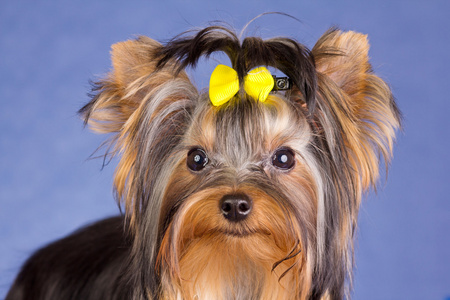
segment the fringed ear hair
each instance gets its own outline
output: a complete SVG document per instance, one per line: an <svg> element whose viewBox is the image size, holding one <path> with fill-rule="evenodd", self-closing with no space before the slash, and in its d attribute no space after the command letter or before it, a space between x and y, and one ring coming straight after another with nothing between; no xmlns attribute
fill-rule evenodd
<svg viewBox="0 0 450 300"><path fill-rule="evenodd" d="M158 42L146 37L141 37L136 40L130 40L112 45L112 61L113 69L105 78L95 83L93 90L92 100L79 111L87 124L94 130L101 133L113 133L107 155L121 154L121 158L116 170L115 181L115 190L119 201L125 202L126 212L135 216L132 212L141 209L146 203L145 197L149 197L149 191L142 191L143 187L158 173L157 168L162 166L160 161L150 161L155 159L163 161L169 149L177 145L187 124L188 115L193 105L193 99L197 99L197 90L191 83L184 71L174 72L175 61L169 59L163 67L158 67L158 60L153 59L162 46Z"/></svg>
<svg viewBox="0 0 450 300"><path fill-rule="evenodd" d="M137 39L118 43L112 46L111 56L113 69L106 77L99 81L94 83L92 96L92 100L78 111L92 129L98 132L103 133L120 132L129 118L143 102L144 98L149 96L154 89L170 80L175 78L174 74L166 69L164 69L160 72L156 72L157 68L157 62L153 58L153 54L161 48L161 44L147 37L142 36ZM186 74L182 72L175 77L183 80L188 81Z"/></svg>
<svg viewBox="0 0 450 300"><path fill-rule="evenodd" d="M374 186L378 177L380 157L382 155L387 163L390 159L396 130L400 125L400 114L392 95L389 87L382 79L373 73L368 54L369 46L366 35L353 32L343 32L333 28L321 37L312 50L319 75L319 89L321 99L334 99L328 103L333 113L339 122L345 146L349 151L348 155L355 176L359 177L360 187L364 190L370 186Z"/></svg>

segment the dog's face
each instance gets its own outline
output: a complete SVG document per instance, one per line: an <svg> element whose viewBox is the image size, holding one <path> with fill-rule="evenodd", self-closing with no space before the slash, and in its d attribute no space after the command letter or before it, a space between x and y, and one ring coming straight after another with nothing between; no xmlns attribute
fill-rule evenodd
<svg viewBox="0 0 450 300"><path fill-rule="evenodd" d="M350 282L353 263L353 240L361 194L377 180L380 155L389 161L395 130L399 125L399 115L387 85L372 73L367 55L368 45L365 36L351 32L329 31L321 38L311 51L289 39L263 40L249 37L242 42L228 29L214 27L201 31L194 37L175 40L165 46L145 37L112 46L114 71L97 85L95 98L81 110L91 127L101 132L113 132L114 154L122 154L115 180L116 195L125 204L125 211L134 234L133 255L129 265L137 285L142 288L135 293L165 298L204 299L301 299L322 297L343 298L346 280ZM265 65L279 69L293 80L294 86L290 91L273 93L263 102L254 99L241 89L229 102L219 106L212 105L207 94L199 93L189 80L182 68L195 64L202 55L208 55L215 51L223 51L229 56L240 80L252 68Z"/></svg>
<svg viewBox="0 0 450 300"><path fill-rule="evenodd" d="M218 109L208 104L207 99L195 111L189 127L182 141L173 153L170 176L167 182L159 225L165 229L159 255L160 263L166 263L171 276L190 279L186 281L180 280L183 290L196 290L184 285L191 285L206 289L229 288L230 298L234 293L251 295L255 290L276 289L271 285L286 275L289 279L284 280L292 293L297 289L291 276L300 276L300 269L308 270L302 250L313 238L316 221L318 182L318 171L310 148L311 130L306 119L306 111L289 103L283 96L270 95L264 104L247 98L244 104L238 97L226 107ZM296 268L291 272L284 273L290 268Z"/></svg>

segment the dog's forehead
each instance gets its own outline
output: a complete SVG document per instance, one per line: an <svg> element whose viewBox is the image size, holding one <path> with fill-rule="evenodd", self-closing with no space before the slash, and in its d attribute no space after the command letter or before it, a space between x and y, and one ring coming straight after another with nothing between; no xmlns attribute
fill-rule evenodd
<svg viewBox="0 0 450 300"><path fill-rule="evenodd" d="M222 157L237 164L259 159L270 154L278 148L286 146L299 150L309 142L310 132L305 116L288 104L287 99L272 95L263 103L251 100L243 101L236 101L225 107L217 108L210 106L206 107L198 114L194 120L195 125L190 132L190 144L201 146L211 153Z"/></svg>

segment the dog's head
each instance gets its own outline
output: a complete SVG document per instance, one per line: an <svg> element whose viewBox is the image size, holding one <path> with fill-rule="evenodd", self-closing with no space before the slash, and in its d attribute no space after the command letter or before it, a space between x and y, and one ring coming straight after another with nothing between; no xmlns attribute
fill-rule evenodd
<svg viewBox="0 0 450 300"><path fill-rule="evenodd" d="M300 299L324 296L343 297L345 281L350 282L353 264L353 241L361 195L377 181L380 160L389 161L396 130L399 126L399 114L387 84L374 74L368 61L368 44L366 36L357 33L332 30L325 33L311 50L291 39L279 38L264 40L252 37L240 40L231 30L221 27L209 27L190 36L183 35L164 45L145 37L112 45L113 71L95 85L93 99L80 111L88 124L98 132L113 133L110 155L121 155L115 178L115 189L134 234L132 268L142 293L167 297L232 299ZM239 82L238 92L225 103L217 106L211 104L209 93L200 93L185 73L186 67L195 65L202 56L208 56L217 51L226 52ZM292 86L288 91L270 93L263 102L248 93L243 84L247 73L260 65L277 69L290 78Z"/></svg>

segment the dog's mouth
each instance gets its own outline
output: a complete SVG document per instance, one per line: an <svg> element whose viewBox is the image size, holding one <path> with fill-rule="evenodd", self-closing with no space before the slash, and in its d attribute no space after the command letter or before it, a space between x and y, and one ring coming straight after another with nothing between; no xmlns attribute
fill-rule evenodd
<svg viewBox="0 0 450 300"><path fill-rule="evenodd" d="M224 235L232 237L243 238L258 234L270 235L270 232L267 232L263 230L252 228L241 228L243 227L237 228L224 228L217 230Z"/></svg>
<svg viewBox="0 0 450 300"><path fill-rule="evenodd" d="M239 230L233 230L227 229L225 230L220 230L221 233L228 236L240 238L244 238L254 234L258 232L257 231Z"/></svg>

